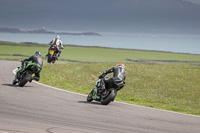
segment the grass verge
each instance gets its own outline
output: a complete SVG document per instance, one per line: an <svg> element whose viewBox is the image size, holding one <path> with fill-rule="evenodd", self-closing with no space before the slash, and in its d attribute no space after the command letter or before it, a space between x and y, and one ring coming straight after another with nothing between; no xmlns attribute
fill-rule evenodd
<svg viewBox="0 0 200 133"><path fill-rule="evenodd" d="M126 72L127 76L126 81L126 85L123 89L119 91L116 100L118 101L150 107L155 108L185 113L196 115L200 115L200 88L199 90L200 82L200 67L194 66L170 65L172 66L164 65L156 65L134 64L126 64ZM94 86L98 76L105 70L110 68L117 63L69 63L67 64L46 64L43 69L40 82L63 89L72 91L84 94L88 94Z"/></svg>

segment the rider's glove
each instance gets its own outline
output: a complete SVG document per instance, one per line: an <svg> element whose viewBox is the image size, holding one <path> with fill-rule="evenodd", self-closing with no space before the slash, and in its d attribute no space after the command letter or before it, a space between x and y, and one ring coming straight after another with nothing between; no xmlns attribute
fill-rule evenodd
<svg viewBox="0 0 200 133"><path fill-rule="evenodd" d="M100 74L99 79L103 78L102 74L101 76Z"/></svg>
<svg viewBox="0 0 200 133"><path fill-rule="evenodd" d="M100 78L98 79L104 78L106 75L106 73L104 73L98 77Z"/></svg>

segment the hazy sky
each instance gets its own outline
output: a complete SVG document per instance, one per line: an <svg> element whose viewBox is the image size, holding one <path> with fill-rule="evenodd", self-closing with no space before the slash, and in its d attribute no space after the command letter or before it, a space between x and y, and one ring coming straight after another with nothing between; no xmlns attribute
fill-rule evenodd
<svg viewBox="0 0 200 133"><path fill-rule="evenodd" d="M103 32L130 33L156 33L179 34L200 34L200 0L0 0L0 27L9 27L25 29L33 29L45 27L49 30L68 31L84 31Z"/></svg>
<svg viewBox="0 0 200 133"><path fill-rule="evenodd" d="M200 4L200 0L182 0L185 1L190 2L196 4Z"/></svg>

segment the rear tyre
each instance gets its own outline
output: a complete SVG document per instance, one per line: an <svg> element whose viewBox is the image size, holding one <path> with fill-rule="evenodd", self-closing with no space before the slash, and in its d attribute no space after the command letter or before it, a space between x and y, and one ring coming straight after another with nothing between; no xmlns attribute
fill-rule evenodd
<svg viewBox="0 0 200 133"><path fill-rule="evenodd" d="M52 54L48 54L48 57L47 62L50 63L51 63L52 59L53 59L53 55Z"/></svg>
<svg viewBox="0 0 200 133"><path fill-rule="evenodd" d="M32 75L30 72L26 72L26 75L23 77L22 78L19 83L19 86L22 87L29 81Z"/></svg>
<svg viewBox="0 0 200 133"><path fill-rule="evenodd" d="M113 102L117 94L117 91L115 89L111 89L109 92L108 96L104 98L103 99L101 102L102 105L108 105L112 100Z"/></svg>

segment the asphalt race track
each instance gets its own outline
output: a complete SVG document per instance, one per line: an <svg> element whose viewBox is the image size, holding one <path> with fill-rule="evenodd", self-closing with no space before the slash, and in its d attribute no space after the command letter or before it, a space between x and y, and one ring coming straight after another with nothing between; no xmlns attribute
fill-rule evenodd
<svg viewBox="0 0 200 133"><path fill-rule="evenodd" d="M12 82L14 75L12 71L20 65L20 62L4 61L0 61L0 129L0 133L200 133L200 117L198 116L187 115L154 109L114 102L106 106L100 104L96 102L88 103L86 101L86 96L68 92L34 83L29 83L24 87L13 86Z"/></svg>

